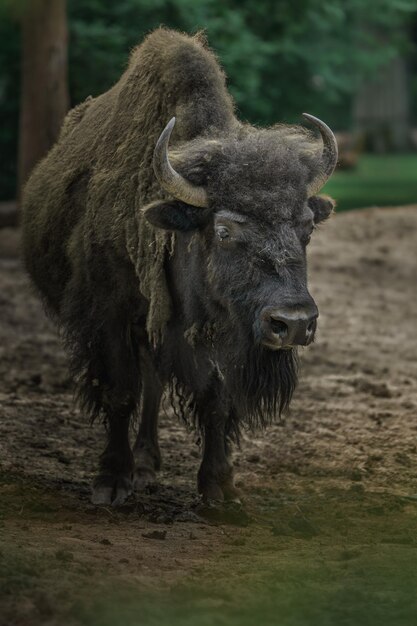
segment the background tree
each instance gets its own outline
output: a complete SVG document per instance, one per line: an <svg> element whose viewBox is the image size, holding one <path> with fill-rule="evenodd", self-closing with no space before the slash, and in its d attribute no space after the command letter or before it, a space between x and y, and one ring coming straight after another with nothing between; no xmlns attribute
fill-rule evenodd
<svg viewBox="0 0 417 626"><path fill-rule="evenodd" d="M19 190L23 186L35 164L44 156L56 140L64 117L69 107L69 99L67 79L67 33L66 0L28 0L22 8L21 17L21 88L19 134L19 168L18 172Z"/></svg>
<svg viewBox="0 0 417 626"><path fill-rule="evenodd" d="M376 77L381 68L400 55L414 71L410 81L412 98L410 112L417 110L416 52L410 43L410 24L416 24L417 0L375 0L371 3L360 0L218 0L122 0L113 3L106 0L72 0L68 3L69 51L69 78L71 107L89 95L95 96L109 88L118 78L126 66L129 52L150 30L162 24L190 32L205 28L211 46L216 50L228 74L231 89L242 118L256 124L271 124L278 121L299 122L301 111L308 110L324 119L335 129L346 130L352 127L353 100L359 89ZM6 167L0 174L0 199L13 197L15 189L15 161L19 92L19 68L15 57L19 48L19 32L9 15L0 21L0 150L5 156ZM62 0L49 0L58 5ZM0 0L0 4L13 0ZM364 30L363 24L372 26Z"/></svg>

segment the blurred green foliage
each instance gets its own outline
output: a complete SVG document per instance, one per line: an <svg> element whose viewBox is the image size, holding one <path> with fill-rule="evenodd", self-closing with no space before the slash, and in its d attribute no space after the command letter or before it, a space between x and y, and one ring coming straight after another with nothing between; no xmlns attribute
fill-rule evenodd
<svg viewBox="0 0 417 626"><path fill-rule="evenodd" d="M344 171L337 170L325 187L322 191L337 199L337 211L374 206L396 206L416 203L417 195L417 154L391 155L372 155L368 154L361 157L355 169Z"/></svg>
<svg viewBox="0 0 417 626"><path fill-rule="evenodd" d="M349 128L352 95L360 82L373 75L378 66L389 60L400 50L412 57L409 32L417 14L417 0L375 0L371 3L358 0L212 0L120 0L113 2L102 0L68 0L70 41L69 52L69 76L72 106L90 95L96 95L106 90L117 80L127 63L129 51L150 31L161 24L189 32L205 29L211 46L216 50L228 74L231 92L236 100L241 118L257 124L270 124L278 121L297 122L302 111L307 110L325 119L335 128ZM19 88L19 33L16 7L24 7L24 0L0 0L0 151L7 165L0 174L0 198L14 197Z"/></svg>

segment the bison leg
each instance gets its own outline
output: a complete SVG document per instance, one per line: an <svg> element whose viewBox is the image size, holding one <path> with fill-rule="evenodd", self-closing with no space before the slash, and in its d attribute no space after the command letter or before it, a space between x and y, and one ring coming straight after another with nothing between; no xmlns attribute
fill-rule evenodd
<svg viewBox="0 0 417 626"><path fill-rule="evenodd" d="M133 483L135 491L142 491L156 484L156 471L160 470L161 462L161 458L158 440L158 417L160 402L162 394L162 386L148 353L142 354L141 362L142 384L142 400L141 417L138 434L133 450L135 462L135 469Z"/></svg>
<svg viewBox="0 0 417 626"><path fill-rule="evenodd" d="M100 458L99 472L93 483L92 502L97 505L108 505L117 506L123 503L132 492L132 477L134 465L133 456L130 448L129 439L129 424L130 420L129 416L109 415L107 419L108 423L107 434L108 432L108 442L106 447Z"/></svg>
<svg viewBox="0 0 417 626"><path fill-rule="evenodd" d="M202 462L198 474L198 490L205 502L212 501L225 501L240 502L240 494L234 484L233 467L230 461L230 446L227 435L229 417L218 413L212 403L207 402L199 412L203 427L203 438L204 442Z"/></svg>
<svg viewBox="0 0 417 626"><path fill-rule="evenodd" d="M129 427L130 417L138 406L141 388L140 379L138 338L133 327L124 316L116 316L106 322L92 338L89 345L89 361L84 382L80 390L86 406L90 406L94 415L103 415L107 426L107 444L100 458L98 474L93 483L92 503L103 504L116 506L123 503L132 491L132 481L134 469L134 461L129 441Z"/></svg>

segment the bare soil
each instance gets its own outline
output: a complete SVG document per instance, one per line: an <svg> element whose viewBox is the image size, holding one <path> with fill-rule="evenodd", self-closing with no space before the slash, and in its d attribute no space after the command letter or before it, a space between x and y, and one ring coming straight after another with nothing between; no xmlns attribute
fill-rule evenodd
<svg viewBox="0 0 417 626"><path fill-rule="evenodd" d="M0 230L0 625L233 624L414 624L417 612L417 208L413 207L356 211L335 216L315 234L310 250L310 288L320 308L318 341L301 353L301 381L287 419L261 433L246 433L241 449L234 453L238 484L245 494L244 509L202 510L194 488L200 453L198 439L166 410L161 417L161 445L164 463L157 492L133 497L121 510L93 507L89 501L89 486L104 439L101 424L90 425L74 405L65 357L57 336L30 287L18 256L19 232L13 228Z"/></svg>

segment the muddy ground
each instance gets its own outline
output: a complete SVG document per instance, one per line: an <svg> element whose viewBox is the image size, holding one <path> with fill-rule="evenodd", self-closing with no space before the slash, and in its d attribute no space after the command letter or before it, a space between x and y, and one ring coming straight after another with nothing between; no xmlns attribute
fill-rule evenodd
<svg viewBox="0 0 417 626"><path fill-rule="evenodd" d="M166 411L161 418L161 441L164 464L157 492L134 498L121 510L98 509L89 504L89 486L104 439L101 425L90 426L73 404L72 389L59 341L30 287L17 256L19 233L11 229L0 230L0 626L157 624L252 625L415 624L417 615L417 207L373 209L337 215L316 234L310 248L310 286L321 310L317 343L302 352L301 381L287 419L262 433L246 433L241 449L235 452L237 480L245 495L244 510L202 511L194 487L199 455L198 439Z"/></svg>

